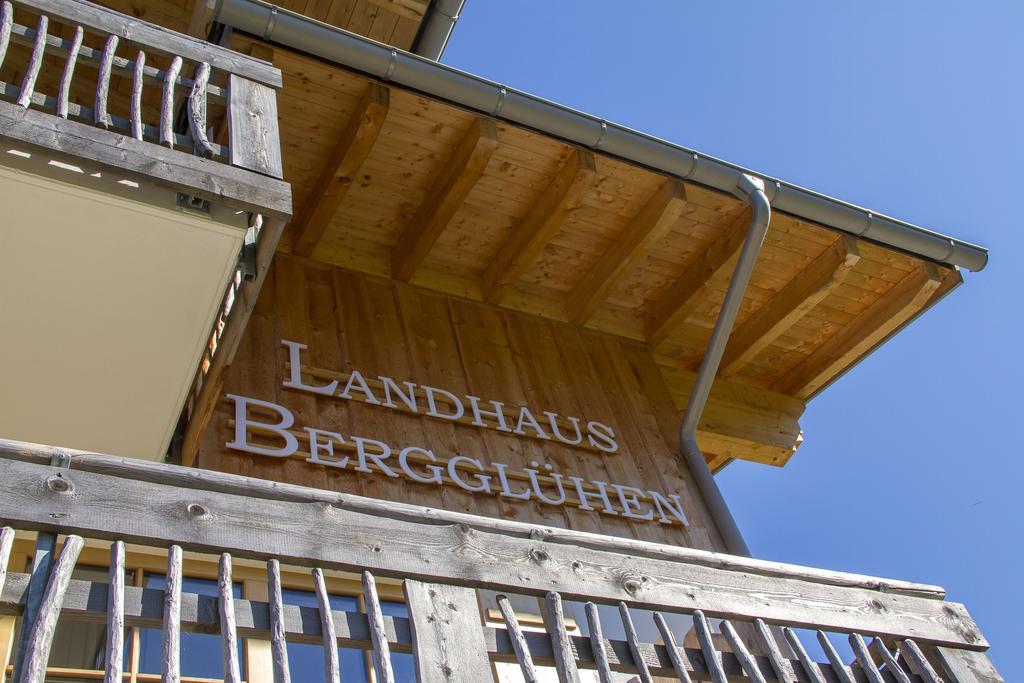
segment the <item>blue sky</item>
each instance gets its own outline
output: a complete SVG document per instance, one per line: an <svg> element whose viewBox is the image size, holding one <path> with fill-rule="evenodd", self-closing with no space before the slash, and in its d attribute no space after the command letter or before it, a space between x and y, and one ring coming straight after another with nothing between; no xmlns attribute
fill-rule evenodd
<svg viewBox="0 0 1024 683"><path fill-rule="evenodd" d="M755 556L944 585L951 599L965 603L993 645L991 656L1007 680L1024 680L1024 664L1013 659L1021 637L1024 499L1019 427L1022 423L1020 348L1024 330L1020 260L1024 255L1024 218L1017 197L1023 197L1024 3L1011 1L878 0L838 3L803 0L759 4L748 0L617 2L606 0L469 0L443 62L872 209L989 247L992 261L982 274L967 273L965 285L814 401L803 418L806 443L784 470L739 462L717 477Z"/></svg>

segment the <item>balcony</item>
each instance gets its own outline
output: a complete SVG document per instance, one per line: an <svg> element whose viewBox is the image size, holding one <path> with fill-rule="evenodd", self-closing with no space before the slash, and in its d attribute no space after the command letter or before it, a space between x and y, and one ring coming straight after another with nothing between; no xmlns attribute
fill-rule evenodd
<svg viewBox="0 0 1024 683"><path fill-rule="evenodd" d="M21 616L20 638L12 650L14 681L120 679L126 675L125 634L141 629L162 633L161 680L178 681L185 658L178 652L185 632L220 640L224 681L241 681L240 650L245 650L247 680L288 681L290 645L323 644L325 680L338 682L338 649L365 651L376 681L396 681L392 655L404 653L417 681L596 680L926 682L1002 681L984 654L987 643L963 605L946 601L941 588L493 519L193 469L7 441L0 448L7 485L0 502L0 515L8 525L0 535L0 568L7 569L0 600L0 619ZM105 625L105 642L96 671L47 670L55 628L74 621ZM164 577L160 588L125 585L125 554L147 553ZM305 576L316 599L303 606L282 601L282 576ZM182 577L200 562L219 580L211 596L182 587ZM232 589L232 569L264 577L265 597L238 597ZM87 554L110 566L109 580L74 579L75 564ZM326 586L345 579L364 607L336 609ZM15 546L33 559L24 573L7 563ZM407 616L386 616L381 601L397 594ZM513 606L525 596L544 606L536 618ZM827 634L841 634L853 654L843 658ZM824 656L813 658L807 646L816 636ZM581 601L581 619L566 616ZM352 670L341 670L340 680L354 680Z"/></svg>
<svg viewBox="0 0 1024 683"><path fill-rule="evenodd" d="M0 305L8 340L0 370L5 378L5 394L0 406L0 432L13 437L154 459L165 456L183 406L205 377L240 330L290 210L290 188L282 179L275 96L281 74L268 63L142 22L84 1L31 0L0 4L0 191L6 215L0 235Z"/></svg>

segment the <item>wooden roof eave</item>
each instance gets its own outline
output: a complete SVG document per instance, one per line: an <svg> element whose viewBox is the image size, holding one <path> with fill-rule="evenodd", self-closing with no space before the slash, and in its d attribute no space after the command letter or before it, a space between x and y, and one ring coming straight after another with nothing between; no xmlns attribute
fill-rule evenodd
<svg viewBox="0 0 1024 683"><path fill-rule="evenodd" d="M285 73L282 113L286 174L295 187L297 221L282 248L328 263L634 339L649 344L664 372L692 374L703 352L742 237L747 207L735 197L473 113L280 48L273 48L273 61ZM958 273L777 211L727 353L724 374L736 385L806 401L961 281ZM324 215L319 238L305 244L303 216ZM928 292L915 291L902 306L888 301L916 285ZM239 35L238 46L249 50L257 41ZM378 102L376 113L367 113L367 99ZM356 153L352 147L356 140L371 141ZM803 383L788 378L799 367ZM340 196L321 189L344 186ZM321 117L330 106L337 119ZM765 459L780 465L786 457ZM337 159L356 159L346 166Z"/></svg>

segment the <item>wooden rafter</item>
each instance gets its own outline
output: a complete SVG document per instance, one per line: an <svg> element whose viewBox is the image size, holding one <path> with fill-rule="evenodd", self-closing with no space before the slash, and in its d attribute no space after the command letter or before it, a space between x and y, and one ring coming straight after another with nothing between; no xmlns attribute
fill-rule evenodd
<svg viewBox="0 0 1024 683"><path fill-rule="evenodd" d="M942 283L943 275L934 264L924 263L911 272L884 294L851 324L841 329L813 352L771 388L776 391L805 400L879 344L925 306Z"/></svg>
<svg viewBox="0 0 1024 683"><path fill-rule="evenodd" d="M838 239L738 328L732 334L721 362L720 375L731 376L738 372L759 353L813 309L840 285L860 260L860 256L855 237L843 236Z"/></svg>
<svg viewBox="0 0 1024 683"><path fill-rule="evenodd" d="M209 0L195 0L188 27L186 31L188 35L205 40L207 39L210 25L214 13L215 3Z"/></svg>
<svg viewBox="0 0 1024 683"><path fill-rule="evenodd" d="M622 277L645 256L652 246L664 236L679 217L686 202L686 195L683 183L675 178L665 181L632 220L623 233L570 293L566 301L569 320L577 324L584 324L604 302Z"/></svg>
<svg viewBox="0 0 1024 683"><path fill-rule="evenodd" d="M379 84L371 82L308 198L302 212L293 225L293 252L298 255L309 257L326 231L338 208L365 160L369 155L384 123L389 106L389 89Z"/></svg>
<svg viewBox="0 0 1024 683"><path fill-rule="evenodd" d="M496 126L492 120L477 117L473 122L443 170L433 183L412 219L405 228L391 252L391 272L394 280L409 281L454 215L484 172L490 159L498 144Z"/></svg>
<svg viewBox="0 0 1024 683"><path fill-rule="evenodd" d="M650 345L655 346L664 341L675 327L682 323L702 299L702 293L720 278L730 271L745 237L750 217L749 207L731 217L729 225L691 267L651 307L645 318L645 334Z"/></svg>
<svg viewBox="0 0 1024 683"><path fill-rule="evenodd" d="M595 156L588 151L576 149L564 163L553 180L527 215L516 227L485 271L482 280L482 294L487 302L496 304L503 300L511 287L531 263L535 261L548 241L555 235L578 204L596 174Z"/></svg>

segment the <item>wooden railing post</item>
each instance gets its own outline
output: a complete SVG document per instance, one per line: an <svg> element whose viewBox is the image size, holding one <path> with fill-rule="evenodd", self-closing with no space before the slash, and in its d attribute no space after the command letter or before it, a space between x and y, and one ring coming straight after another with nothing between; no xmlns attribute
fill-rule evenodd
<svg viewBox="0 0 1024 683"><path fill-rule="evenodd" d="M232 165L275 178L283 178L283 167L281 157L276 98L274 89L231 73L228 88L229 146L229 161Z"/></svg>
<svg viewBox="0 0 1024 683"><path fill-rule="evenodd" d="M491 679L491 670L475 591L469 588L408 580L403 583L408 606L418 681L422 683L452 683L464 681L486 681Z"/></svg>

